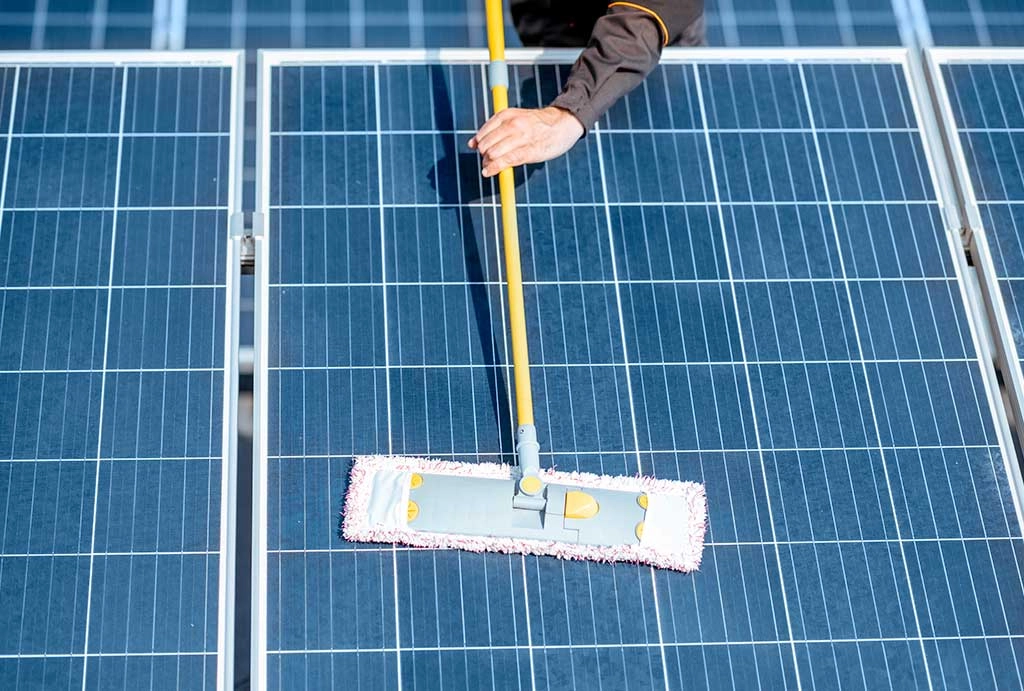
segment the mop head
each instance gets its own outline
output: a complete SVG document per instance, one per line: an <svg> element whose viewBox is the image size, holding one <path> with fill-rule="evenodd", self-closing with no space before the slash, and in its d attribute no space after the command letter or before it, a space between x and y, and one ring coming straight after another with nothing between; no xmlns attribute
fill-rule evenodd
<svg viewBox="0 0 1024 691"><path fill-rule="evenodd" d="M512 509L512 466L492 463L459 463L407 457L363 456L355 459L345 500L342 532L347 541L401 543L419 547L528 554L604 562L631 562L687 572L699 568L706 526L706 500L702 484L641 477L607 476L576 472L541 471L540 478L546 484L547 507L544 512ZM593 498L591 514L578 521L570 511L571 497Z"/></svg>

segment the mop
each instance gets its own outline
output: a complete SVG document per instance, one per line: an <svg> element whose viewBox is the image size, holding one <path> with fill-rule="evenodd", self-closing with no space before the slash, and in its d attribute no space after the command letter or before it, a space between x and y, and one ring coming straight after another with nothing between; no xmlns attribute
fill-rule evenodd
<svg viewBox="0 0 1024 691"><path fill-rule="evenodd" d="M343 511L342 533L348 541L398 543L428 548L532 554L606 562L633 562L682 571L697 570L703 549L706 509L704 490L700 484L638 476L608 476L541 468L533 411L520 258L513 169L501 170L499 180L517 416L517 466L494 463L464 463L396 456L362 456L354 459ZM507 108L508 71L504 58L504 36L501 0L485 0L490 61L488 73L495 114Z"/></svg>

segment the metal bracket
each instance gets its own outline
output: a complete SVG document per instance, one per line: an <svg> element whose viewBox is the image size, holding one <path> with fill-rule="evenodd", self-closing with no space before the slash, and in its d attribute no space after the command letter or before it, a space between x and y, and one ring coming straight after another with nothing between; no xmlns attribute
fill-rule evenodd
<svg viewBox="0 0 1024 691"><path fill-rule="evenodd" d="M246 233L244 214L245 213L240 211L232 213L229 219L229 236L233 239L243 237Z"/></svg>
<svg viewBox="0 0 1024 691"><path fill-rule="evenodd" d="M974 232L970 226L965 225L960 228L959 234L962 245L968 253L969 258L970 256L970 251L973 244ZM973 262L970 262L973 266Z"/></svg>
<svg viewBox="0 0 1024 691"><path fill-rule="evenodd" d="M260 212L235 212L230 219L230 238L239 239L241 243L240 254L241 274L254 274L255 256L255 247L254 238L263 236L265 227L264 214ZM245 223L248 215L249 222Z"/></svg>

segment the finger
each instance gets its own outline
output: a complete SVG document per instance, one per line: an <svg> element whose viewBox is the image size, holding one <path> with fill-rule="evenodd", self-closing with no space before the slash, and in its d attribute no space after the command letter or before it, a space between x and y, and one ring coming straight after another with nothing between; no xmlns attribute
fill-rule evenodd
<svg viewBox="0 0 1024 691"><path fill-rule="evenodd" d="M524 142L509 142L507 139L502 145L502 151L499 153L493 150L482 156L482 169L488 171L492 174L495 174L508 165L507 161L518 157L517 152L529 145Z"/></svg>
<svg viewBox="0 0 1024 691"><path fill-rule="evenodd" d="M495 143L487 149L484 155L485 162L490 161L500 160L512 154L517 154L517 160L525 161L532 152L534 142L524 135L511 136Z"/></svg>
<svg viewBox="0 0 1024 691"><path fill-rule="evenodd" d="M512 151L500 158L492 159L486 162L483 171L484 177L491 177L498 174L504 169L517 166L523 164L526 160L526 147Z"/></svg>
<svg viewBox="0 0 1024 691"><path fill-rule="evenodd" d="M524 132L529 122L523 116L522 112L506 110L496 116L482 127L475 137L477 148L481 150L495 141L513 132Z"/></svg>
<svg viewBox="0 0 1024 691"><path fill-rule="evenodd" d="M486 132L482 128L480 133L476 136L476 140L477 149L482 153L492 146L498 141L508 136L522 131L522 129L517 123L515 118L511 117L505 117L493 127L488 128Z"/></svg>
<svg viewBox="0 0 1024 691"><path fill-rule="evenodd" d="M481 136L482 127L481 130L474 134L468 142L468 146L471 148L476 149L479 145L482 135Z"/></svg>
<svg viewBox="0 0 1024 691"><path fill-rule="evenodd" d="M518 129L506 126L491 133L484 139L477 142L477 150L480 154L485 156L489 155L494 148L501 145L509 146L522 141L524 134Z"/></svg>
<svg viewBox="0 0 1024 691"><path fill-rule="evenodd" d="M471 142L475 141L477 146L490 133L501 126L512 114L510 110L505 110L489 118L480 128L476 134L472 139Z"/></svg>

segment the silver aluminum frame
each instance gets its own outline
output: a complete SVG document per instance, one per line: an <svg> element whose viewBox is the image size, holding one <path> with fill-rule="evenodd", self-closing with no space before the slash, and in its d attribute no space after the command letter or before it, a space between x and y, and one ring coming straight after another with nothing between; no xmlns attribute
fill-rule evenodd
<svg viewBox="0 0 1024 691"><path fill-rule="evenodd" d="M269 239L272 229L269 224L271 77L272 68L284 66L425 64L487 64L488 54L484 49L445 49L377 50L350 49L346 50L264 50L259 52L257 83L256 213L264 219L263 229L256 239L255 312L256 334L254 389L253 548L253 576L251 685L255 689L266 689L267 591L267 473L269 302ZM700 48L696 49L666 48L661 61L668 64L761 63L892 63L903 68L945 225L948 244L979 365L997 437L1010 473L1014 456L1012 440L995 372L985 361L986 347L984 318L976 311L966 277L969 271L959 238L960 221L955 187L947 169L939 135L918 60L902 48ZM580 51L572 49L511 49L505 57L510 64L568 64L574 62ZM1019 519L1024 524L1020 509L1019 491L1014 489Z"/></svg>
<svg viewBox="0 0 1024 691"><path fill-rule="evenodd" d="M1024 439L1024 379L1020 356L1014 340L993 257L956 123L946 83L942 71L943 66L955 64L1024 64L1024 48L930 48L925 51L929 82L935 97L935 105L940 121L941 132L935 139L945 147L958 191L958 198L963 224L968 232L968 245L979 277L982 303L979 308L988 318L994 340L992 357L1002 371L1019 441ZM1024 529L1024 483L1020 461L1016 452L1003 453L1006 470L1011 482L1011 491L1019 523Z"/></svg>
<svg viewBox="0 0 1024 691"><path fill-rule="evenodd" d="M305 66L354 64L373 65L406 64L486 64L489 58L487 49L475 48L442 48L438 49L271 49L259 51L261 69L283 66ZM859 48L691 48L669 47L662 52L662 63L676 64L790 62L854 62L903 61L907 51L898 47ZM580 53L578 49L549 49L515 48L506 50L506 61L511 64L572 64Z"/></svg>
<svg viewBox="0 0 1024 691"><path fill-rule="evenodd" d="M0 66L14 67L23 66L45 66L88 67L92 66L115 67L150 66L157 67L236 67L242 51L232 50L193 50L171 51L137 50L45 50L43 51L0 51Z"/></svg>
<svg viewBox="0 0 1024 691"><path fill-rule="evenodd" d="M264 51L259 51L256 78L257 84L255 176L255 207L253 215L254 290L253 436L251 558L250 658L250 689L266 689L267 585L266 581L267 563L267 478L269 335L269 253L268 242L270 174L270 100L271 70Z"/></svg>
<svg viewBox="0 0 1024 691"><path fill-rule="evenodd" d="M243 213L245 86L245 51L226 51L231 61L231 94L229 148L229 197L225 232L228 238L225 274L226 287L225 310L226 319L225 332L224 412L222 423L222 452L223 458L221 484L222 500L220 550L218 645L217 688L226 691L234 690L235 627L237 524L238 412L239 382L239 331L241 304L240 297L242 238L233 234L234 220Z"/></svg>
<svg viewBox="0 0 1024 691"><path fill-rule="evenodd" d="M231 236L231 217L242 212L244 120L244 51L225 50L155 51L147 50L90 50L86 51L0 51L0 67L222 67L231 69L228 192L228 221L224 229L228 239L225 263L225 310L224 367L222 415L221 488L219 551L217 646L216 682L218 690L229 691L234 688L234 624L236 526L237 440L239 313L239 287L241 240Z"/></svg>

